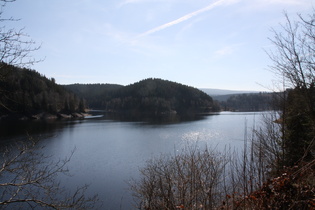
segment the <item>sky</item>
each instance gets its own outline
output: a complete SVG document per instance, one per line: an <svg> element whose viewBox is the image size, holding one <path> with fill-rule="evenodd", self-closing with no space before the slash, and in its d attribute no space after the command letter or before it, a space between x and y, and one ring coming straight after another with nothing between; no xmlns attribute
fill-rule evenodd
<svg viewBox="0 0 315 210"><path fill-rule="evenodd" d="M315 6L315 0L105 0L18 0L12 3L8 3L3 10L3 17L13 17L21 20L5 23L7 28L22 28L41 48L31 55L37 59L44 60L30 67L49 78L54 78L58 84L89 83L105 83L127 85L148 78L159 78L172 81L199 88L213 88L217 89L270 91L277 81L275 74L270 69L271 62L266 52L272 51L273 47L269 39L273 37L272 29L280 29L279 23L285 23L284 10L293 19L297 19L297 13L304 15L310 14Z"/></svg>

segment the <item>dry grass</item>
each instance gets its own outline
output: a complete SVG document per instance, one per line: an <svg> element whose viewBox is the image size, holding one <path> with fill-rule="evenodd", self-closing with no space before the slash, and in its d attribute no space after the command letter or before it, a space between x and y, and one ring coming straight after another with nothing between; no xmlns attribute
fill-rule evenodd
<svg viewBox="0 0 315 210"><path fill-rule="evenodd" d="M227 195L228 202L224 201L220 209L249 209L253 210L274 209L285 210L294 209L305 210L311 209L309 210L315 209L315 160L308 163L302 163L298 166L293 167L284 169L282 175L272 179L267 180L259 189L248 195Z"/></svg>

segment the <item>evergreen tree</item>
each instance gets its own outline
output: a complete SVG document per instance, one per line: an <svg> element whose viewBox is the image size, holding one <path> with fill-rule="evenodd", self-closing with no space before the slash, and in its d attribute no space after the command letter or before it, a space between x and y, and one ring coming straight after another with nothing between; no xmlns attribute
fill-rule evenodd
<svg viewBox="0 0 315 210"><path fill-rule="evenodd" d="M313 10L313 14L309 15L307 20L300 15L297 21L292 22L285 13L286 25L282 25L282 31L274 31L274 37L271 41L276 46L276 51L269 54L274 64L272 67L275 72L282 77L284 86L290 88L286 98L283 98L283 103L281 120L283 129L282 137L284 148L284 162L287 166L291 166L301 161L308 161L314 159L314 155L315 146L314 142L315 138L315 93L314 89L315 73L315 47L315 10Z"/></svg>

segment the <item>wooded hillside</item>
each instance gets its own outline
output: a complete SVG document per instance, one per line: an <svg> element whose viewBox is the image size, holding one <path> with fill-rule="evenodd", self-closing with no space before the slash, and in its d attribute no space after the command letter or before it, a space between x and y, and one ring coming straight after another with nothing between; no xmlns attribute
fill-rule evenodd
<svg viewBox="0 0 315 210"><path fill-rule="evenodd" d="M90 106L90 107L103 109L108 111L125 113L127 112L137 114L159 114L175 112L180 113L190 113L201 112L218 111L219 107L215 104L210 96L203 92L195 88L169 81L160 79L146 79L127 86L112 85L106 84L83 85L77 84L64 86L80 96L85 98Z"/></svg>
<svg viewBox="0 0 315 210"><path fill-rule="evenodd" d="M214 97L217 99L224 99L226 100L221 100L220 103L222 110L229 111L262 111L273 110L275 101L279 98L279 93L276 92L272 93L256 93L240 94L226 95L219 97Z"/></svg>
<svg viewBox="0 0 315 210"><path fill-rule="evenodd" d="M77 95L78 97L83 98L86 100L89 107L95 109L104 109L105 106L106 108L106 101L111 99L113 92L123 87L122 85L114 84L72 84L70 85L63 85L65 88L71 91Z"/></svg>
<svg viewBox="0 0 315 210"><path fill-rule="evenodd" d="M218 110L218 107L215 107L212 98L205 93L195 88L177 83L159 79L146 79L120 89L115 92L111 100L107 104L107 110L128 110L133 111L138 110L144 112L157 113L157 114L175 111L178 113L197 112L205 112Z"/></svg>
<svg viewBox="0 0 315 210"><path fill-rule="evenodd" d="M52 114L61 113L69 114L78 111L84 111L85 107L85 103L83 99L80 100L77 96L60 85L56 84L53 78L49 79L34 70L16 67L1 63L2 67L0 69L0 104L1 102L0 111L1 116L8 115L23 115L27 116L37 114L43 112L47 112Z"/></svg>

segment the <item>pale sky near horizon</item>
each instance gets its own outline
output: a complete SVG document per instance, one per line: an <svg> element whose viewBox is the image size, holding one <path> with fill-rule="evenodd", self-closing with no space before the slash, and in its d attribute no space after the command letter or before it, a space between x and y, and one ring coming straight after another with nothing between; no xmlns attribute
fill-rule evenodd
<svg viewBox="0 0 315 210"><path fill-rule="evenodd" d="M31 67L47 77L54 77L59 84L86 83L106 83L127 85L146 78L160 78L199 88L208 88L238 90L252 90L269 91L273 86L274 74L270 71L268 66L272 64L265 51L272 50L272 45L268 38L272 38L271 28L279 29L279 23L285 23L283 11L286 11L292 19L297 19L297 13L304 15L311 14L315 4L315 0L105 0L17 0L16 2L8 3L4 9L4 16L17 18L21 21L9 23L11 27L19 28L25 27L24 31L35 41L41 45L41 49L34 53L34 58L45 58L42 62L38 63Z"/></svg>

